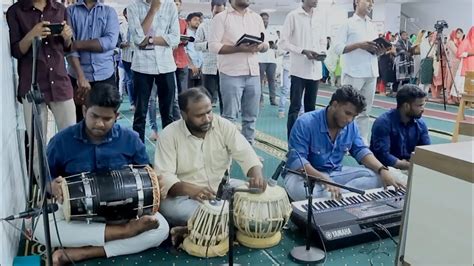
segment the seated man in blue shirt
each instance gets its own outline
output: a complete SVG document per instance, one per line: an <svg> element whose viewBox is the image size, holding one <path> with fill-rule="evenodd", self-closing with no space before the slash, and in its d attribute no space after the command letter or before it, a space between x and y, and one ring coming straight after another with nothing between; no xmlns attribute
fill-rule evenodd
<svg viewBox="0 0 474 266"><path fill-rule="evenodd" d="M121 101L118 91L115 87L105 83L94 84L87 95L85 104L83 108L84 120L77 124L69 127L60 132L52 138L48 145L47 152L51 181L52 193L61 205L63 198L61 187L64 177L87 172L97 172L122 169L126 165L139 165L150 164L144 145L139 138L138 134L115 123L118 116L118 110ZM94 222L89 224L81 221L66 222L62 207L55 213L59 233L63 245L67 249L55 251L53 255L54 266L69 263L68 256L73 262L98 257L109 257L140 252L149 248L158 246L168 237L169 231L168 223L161 214L143 216L124 224L109 224ZM54 230L54 216L50 215L51 240L53 247L59 247L60 243ZM34 236L41 243L45 243L42 221L41 217Z"/></svg>
<svg viewBox="0 0 474 266"><path fill-rule="evenodd" d="M363 111L366 105L364 97L350 85L344 85L333 94L328 107L304 114L298 118L291 132L289 140L289 154L287 162L287 167L301 172L306 171L308 175L315 176L330 181L365 190L385 186L404 187L404 183L396 179L389 173L388 168L378 161L365 144L359 133L357 126L353 121L355 117ZM286 189L290 197L294 200L304 200L306 196L305 179L298 175L287 173L284 181ZM331 193L333 198L340 198L340 188L329 186L324 186L316 183L313 193L313 197L328 197L327 191ZM342 161L344 156L348 152L360 163L366 168L342 166Z"/></svg>
<svg viewBox="0 0 474 266"><path fill-rule="evenodd" d="M397 101L397 108L389 111L378 117L373 124L370 148L378 160L387 166L393 167L402 170L408 170L410 165L409 161L412 153L418 145L428 145L431 143L427 127L424 121L421 117L423 113L427 94L416 85L406 84L398 92L396 97Z"/></svg>

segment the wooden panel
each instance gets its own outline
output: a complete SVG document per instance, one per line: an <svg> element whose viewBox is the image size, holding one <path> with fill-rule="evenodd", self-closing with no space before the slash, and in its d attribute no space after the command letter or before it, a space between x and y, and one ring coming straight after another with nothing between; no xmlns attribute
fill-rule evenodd
<svg viewBox="0 0 474 266"><path fill-rule="evenodd" d="M461 121L459 125L459 135L470 136L474 137L474 125L473 123L469 123L465 121Z"/></svg>
<svg viewBox="0 0 474 266"><path fill-rule="evenodd" d="M412 162L415 164L423 166L453 177L458 178L471 183L474 183L474 161L473 154L474 142L470 141L471 142L462 142L445 144L424 146L416 147Z"/></svg>

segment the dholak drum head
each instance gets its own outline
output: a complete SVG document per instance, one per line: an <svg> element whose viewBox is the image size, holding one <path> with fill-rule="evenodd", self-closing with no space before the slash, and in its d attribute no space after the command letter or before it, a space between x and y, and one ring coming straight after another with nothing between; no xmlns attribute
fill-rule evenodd
<svg viewBox="0 0 474 266"><path fill-rule="evenodd" d="M160 191L158 178L152 168L148 166L130 166L120 170L115 170L103 173L83 173L78 175L67 177L61 185L64 200L62 205L64 214L66 221L75 220L102 222L121 222L136 218L145 215L153 215L158 211L160 202Z"/></svg>

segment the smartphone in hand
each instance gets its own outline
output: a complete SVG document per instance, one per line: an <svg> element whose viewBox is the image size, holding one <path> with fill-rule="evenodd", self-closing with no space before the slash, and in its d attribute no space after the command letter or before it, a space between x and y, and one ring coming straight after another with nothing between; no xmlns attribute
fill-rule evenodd
<svg viewBox="0 0 474 266"><path fill-rule="evenodd" d="M60 23L53 23L46 25L50 30L52 35L60 35L64 28L64 24Z"/></svg>

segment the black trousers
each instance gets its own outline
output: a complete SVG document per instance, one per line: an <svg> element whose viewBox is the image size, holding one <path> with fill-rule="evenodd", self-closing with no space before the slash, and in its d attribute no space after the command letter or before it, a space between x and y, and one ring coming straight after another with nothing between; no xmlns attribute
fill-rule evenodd
<svg viewBox="0 0 474 266"><path fill-rule="evenodd" d="M137 99L136 100L133 128L139 135L140 139L144 142L146 122L146 117L148 109L148 104L154 82L157 87L157 93L159 101L159 108L162 124L162 129L174 121L172 113L172 109L175 98L176 83L175 82L175 72L153 75L145 74L137 72L134 72L134 87Z"/></svg>
<svg viewBox="0 0 474 266"><path fill-rule="evenodd" d="M287 123L287 132L288 140L290 135L292 128L298 117L301 106L301 102L304 92L304 112L314 111L315 107L319 81L300 78L295 76L291 76L290 99L290 104Z"/></svg>
<svg viewBox="0 0 474 266"><path fill-rule="evenodd" d="M118 85L116 82L115 74L114 74L106 80L100 81L89 82L92 88L93 85L103 83L109 84L113 86L118 90ZM82 110L82 104L79 104L75 102L76 112L76 122L79 122L83 120L84 118ZM74 95L75 95L78 88L76 79L70 76L69 76L73 87Z"/></svg>

